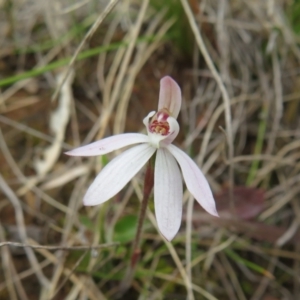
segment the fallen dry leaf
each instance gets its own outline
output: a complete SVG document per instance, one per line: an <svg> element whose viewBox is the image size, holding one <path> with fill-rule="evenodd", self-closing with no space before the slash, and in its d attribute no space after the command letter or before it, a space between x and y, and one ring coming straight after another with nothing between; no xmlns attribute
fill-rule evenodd
<svg viewBox="0 0 300 300"><path fill-rule="evenodd" d="M248 220L255 218L261 212L262 212L265 207L265 192L260 189L252 188L241 186L233 188L234 212L236 218ZM224 189L221 193L214 195L216 202L217 210L220 216L228 218L228 217L232 217L232 213L230 203L229 189Z"/></svg>

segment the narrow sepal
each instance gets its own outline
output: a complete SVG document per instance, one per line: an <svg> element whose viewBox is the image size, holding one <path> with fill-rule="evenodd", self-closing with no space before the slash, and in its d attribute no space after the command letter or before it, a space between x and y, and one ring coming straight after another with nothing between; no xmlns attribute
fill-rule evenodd
<svg viewBox="0 0 300 300"><path fill-rule="evenodd" d="M138 145L124 152L120 155L113 159L110 163L106 165L96 178L87 191L84 197L84 205L88 206L92 206L100 204L108 200L119 192L137 173L145 164L155 152L155 148L154 148L147 144L141 144L143 145Z"/></svg>
<svg viewBox="0 0 300 300"><path fill-rule="evenodd" d="M171 144L167 148L175 158L179 164L181 168L185 182L187 187L190 192L202 207L209 213L214 216L218 216L216 209L215 201L212 194L210 187L205 177L201 171L192 159L184 152L175 146Z"/></svg>
<svg viewBox="0 0 300 300"><path fill-rule="evenodd" d="M155 211L158 227L164 237L170 241L174 238L180 227L182 215L182 202L183 194L181 173L176 161L167 149L162 148L157 150L155 166L154 191Z"/></svg>
<svg viewBox="0 0 300 300"><path fill-rule="evenodd" d="M72 150L64 153L71 156L92 156L103 155L124 147L127 146L139 143L146 143L150 140L147 135L136 133L126 133L124 134L114 135L89 144Z"/></svg>

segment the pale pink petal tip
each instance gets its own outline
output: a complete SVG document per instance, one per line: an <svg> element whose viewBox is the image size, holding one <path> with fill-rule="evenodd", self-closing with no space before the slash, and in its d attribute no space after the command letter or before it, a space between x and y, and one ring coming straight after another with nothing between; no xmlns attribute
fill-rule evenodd
<svg viewBox="0 0 300 300"><path fill-rule="evenodd" d="M160 110L164 108L168 109L171 114L174 118L177 118L181 108L181 98L182 98L181 94L181 90L178 84L169 76L164 76L160 81L160 88L159 99L158 110Z"/></svg>

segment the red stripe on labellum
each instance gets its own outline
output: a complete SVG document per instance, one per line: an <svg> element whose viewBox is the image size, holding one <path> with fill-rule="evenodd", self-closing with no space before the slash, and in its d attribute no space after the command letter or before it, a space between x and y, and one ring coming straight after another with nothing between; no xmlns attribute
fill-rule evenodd
<svg viewBox="0 0 300 300"><path fill-rule="evenodd" d="M159 134L164 136L169 134L170 130L170 127L168 122L167 121L167 120L170 115L167 109L162 109L155 114L151 120L149 127L150 132L153 133Z"/></svg>

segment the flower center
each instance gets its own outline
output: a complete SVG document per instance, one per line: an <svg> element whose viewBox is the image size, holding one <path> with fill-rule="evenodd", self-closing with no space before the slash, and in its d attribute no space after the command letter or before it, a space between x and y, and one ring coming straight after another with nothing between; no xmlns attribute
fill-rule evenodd
<svg viewBox="0 0 300 300"><path fill-rule="evenodd" d="M153 133L159 134L164 136L169 134L170 127L168 121L167 123L168 116L169 118L169 113L167 109L162 109L156 113L151 120L149 126L149 130L152 134Z"/></svg>

